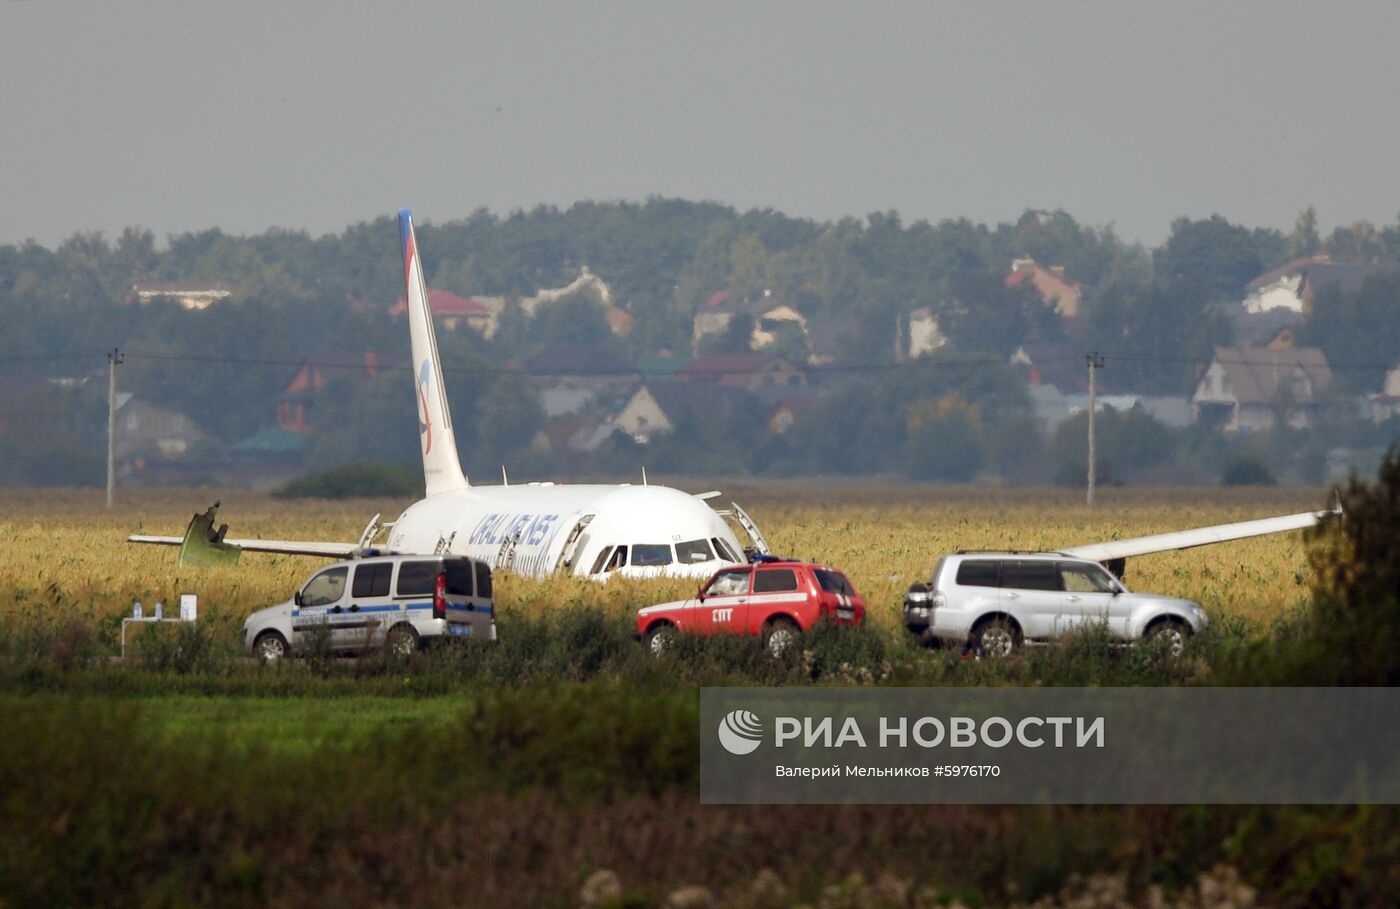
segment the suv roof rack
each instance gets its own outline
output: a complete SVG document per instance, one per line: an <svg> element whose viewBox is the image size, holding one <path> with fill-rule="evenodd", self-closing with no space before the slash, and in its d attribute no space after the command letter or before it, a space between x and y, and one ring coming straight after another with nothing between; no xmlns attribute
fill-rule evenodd
<svg viewBox="0 0 1400 909"><path fill-rule="evenodd" d="M1071 557L1061 551L1000 550L960 549L954 552L955 555L1008 555L1012 556L1027 555L1035 555Z"/></svg>

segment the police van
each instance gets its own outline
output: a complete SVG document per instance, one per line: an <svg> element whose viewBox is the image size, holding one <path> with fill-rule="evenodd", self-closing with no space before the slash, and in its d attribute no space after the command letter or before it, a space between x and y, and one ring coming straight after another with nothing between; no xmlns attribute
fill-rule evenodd
<svg viewBox="0 0 1400 909"><path fill-rule="evenodd" d="M326 648L335 653L361 653L387 646L392 653L407 655L434 638L496 638L491 570L487 563L463 556L392 555L338 562L315 573L288 602L252 613L244 624L245 651L268 663L307 650Z"/></svg>

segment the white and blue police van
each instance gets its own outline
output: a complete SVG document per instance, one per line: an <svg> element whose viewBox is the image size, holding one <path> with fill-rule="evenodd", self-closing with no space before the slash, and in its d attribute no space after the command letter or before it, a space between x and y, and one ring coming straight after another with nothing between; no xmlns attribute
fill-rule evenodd
<svg viewBox="0 0 1400 909"><path fill-rule="evenodd" d="M255 612L246 620L243 631L245 651L267 663L310 650L328 649L337 654L357 654L384 648L395 654L408 655L434 639L461 638L496 639L491 569L484 561L456 555L390 555L339 562L318 571L287 602Z"/></svg>

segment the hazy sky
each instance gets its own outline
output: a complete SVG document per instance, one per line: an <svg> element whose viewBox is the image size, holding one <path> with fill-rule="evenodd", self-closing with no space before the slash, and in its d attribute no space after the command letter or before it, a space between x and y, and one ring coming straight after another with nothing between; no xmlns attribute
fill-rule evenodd
<svg viewBox="0 0 1400 909"><path fill-rule="evenodd" d="M1160 242L1173 216L1218 213L1247 224L1290 228L1300 207L1316 204L1324 227L1361 218L1389 224L1399 213L1398 3L994 3L503 3L2 3L0 21L0 244L32 238L50 246L74 231L142 225L166 234L215 226L240 234L278 226L323 233L409 205L421 219L455 219L483 205L494 210L663 194L827 219L895 208L908 220L967 216L980 221L1015 220L1026 207L1064 208L1082 222L1115 225L1124 238Z"/></svg>

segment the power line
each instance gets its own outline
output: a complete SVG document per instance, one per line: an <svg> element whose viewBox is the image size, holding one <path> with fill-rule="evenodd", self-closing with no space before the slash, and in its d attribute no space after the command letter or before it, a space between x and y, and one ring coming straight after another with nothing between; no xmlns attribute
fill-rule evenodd
<svg viewBox="0 0 1400 909"><path fill-rule="evenodd" d="M319 369L365 371L371 368L362 362L337 362L315 361L315 356L295 360L285 359L181 354L123 349L124 355L135 359L194 363L297 368L309 363ZM962 369L1004 363L1008 360L994 355L971 353L960 359L935 360L922 357L900 362L862 363L842 363L807 367L803 370L814 375L887 372L907 368ZM677 370L553 370L531 371L521 367L499 366L444 367L444 373L464 375L503 375L545 378L569 377L623 378L627 377L664 378L677 376ZM111 351L103 349L71 351L47 354L0 355L0 364L34 362L57 362L105 357ZM1212 362L1214 358L1105 353L1097 353L1104 360L1120 362L1189 364L1203 366ZM691 371L689 375L698 377L745 376L769 374L769 369L720 369ZM1397 363L1326 362L1331 370L1387 371ZM1037 359L1033 365L1041 366L1070 362L1082 362L1084 355L1074 354ZM1276 359L1231 359L1231 363L1249 366L1273 367L1280 364ZM372 368L376 371L411 372L413 367L396 363L379 363Z"/></svg>

